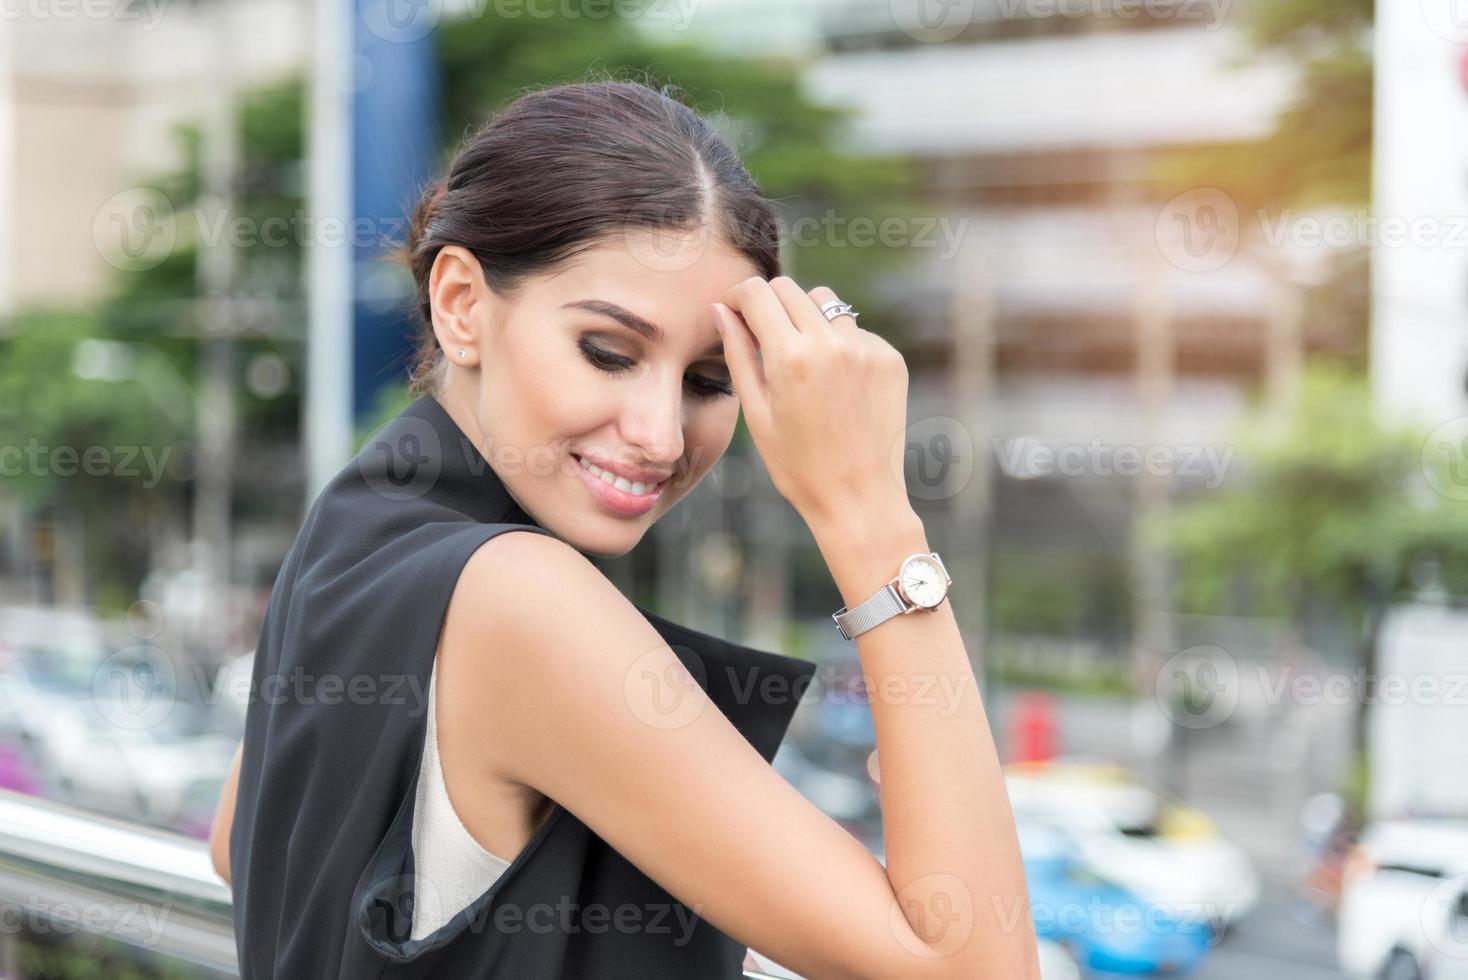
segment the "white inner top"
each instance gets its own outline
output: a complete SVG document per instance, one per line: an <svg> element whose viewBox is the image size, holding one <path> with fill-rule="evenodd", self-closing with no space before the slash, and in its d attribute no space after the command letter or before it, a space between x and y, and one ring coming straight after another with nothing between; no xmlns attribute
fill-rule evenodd
<svg viewBox="0 0 1468 980"><path fill-rule="evenodd" d="M449 798L442 772L437 743L435 684L437 661L436 656L430 676L426 733L413 817L412 844L416 873L416 890L411 910L412 920L411 938L417 940L427 936L480 896L509 866L509 862L485 850L471 835L460 819Z"/></svg>

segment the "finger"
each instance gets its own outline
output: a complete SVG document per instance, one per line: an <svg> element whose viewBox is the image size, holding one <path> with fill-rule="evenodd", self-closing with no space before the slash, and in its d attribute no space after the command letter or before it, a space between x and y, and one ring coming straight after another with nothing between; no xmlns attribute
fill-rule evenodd
<svg viewBox="0 0 1468 980"><path fill-rule="evenodd" d="M770 280L770 286L780 300L786 311L799 330L804 333L818 333L832 331L832 326L810 295L788 276L781 276Z"/></svg>
<svg viewBox="0 0 1468 980"><path fill-rule="evenodd" d="M855 333L861 329L855 317L850 314L842 314L829 319L820 309L828 303L840 300L833 290L826 286L817 286L809 292L808 297L816 309L817 315L826 320L834 328L849 334Z"/></svg>
<svg viewBox="0 0 1468 980"><path fill-rule="evenodd" d="M757 427L768 416L769 406L768 387L756 348L754 336L740 317L722 303L713 303L712 307L715 326L722 338L725 359L733 384L746 417L755 416Z"/></svg>
<svg viewBox="0 0 1468 980"><path fill-rule="evenodd" d="M720 300L742 319L757 340L767 359L783 357L799 338L800 330L793 322L768 282L756 275L732 287Z"/></svg>

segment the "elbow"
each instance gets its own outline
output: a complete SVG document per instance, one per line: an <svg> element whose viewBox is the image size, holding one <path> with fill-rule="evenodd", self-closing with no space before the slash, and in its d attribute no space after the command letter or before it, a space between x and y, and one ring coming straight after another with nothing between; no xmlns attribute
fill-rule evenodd
<svg viewBox="0 0 1468 980"><path fill-rule="evenodd" d="M231 883L230 864L230 839L234 815L222 805L216 811L215 817L212 822L208 839L208 850L211 863L215 871L226 884Z"/></svg>
<svg viewBox="0 0 1468 980"><path fill-rule="evenodd" d="M222 836L212 833L209 842L209 850L212 867L226 884L231 884L227 835Z"/></svg>

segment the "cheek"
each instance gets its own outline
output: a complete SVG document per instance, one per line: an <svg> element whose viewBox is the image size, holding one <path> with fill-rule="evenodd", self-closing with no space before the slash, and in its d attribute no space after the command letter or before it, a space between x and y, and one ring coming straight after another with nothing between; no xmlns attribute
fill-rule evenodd
<svg viewBox="0 0 1468 980"><path fill-rule="evenodd" d="M606 423L609 418L614 418L617 408L614 389L588 370L578 355L559 352L551 342L519 350L513 362L503 362L494 383L502 394L500 401L506 413L518 419L527 437L538 440L553 440L578 436Z"/></svg>
<svg viewBox="0 0 1468 980"><path fill-rule="evenodd" d="M696 476L702 476L720 459L731 443L736 427L739 414L737 401L732 398L722 398L717 402L694 413L685 430L685 451L690 460L690 470Z"/></svg>

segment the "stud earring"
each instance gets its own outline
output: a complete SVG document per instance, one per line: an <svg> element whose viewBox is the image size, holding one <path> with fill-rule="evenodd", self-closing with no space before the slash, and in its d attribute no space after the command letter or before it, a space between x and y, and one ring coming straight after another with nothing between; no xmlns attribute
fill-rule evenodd
<svg viewBox="0 0 1468 980"><path fill-rule="evenodd" d="M458 355L461 360L466 357L467 351L462 348L458 350Z"/></svg>

